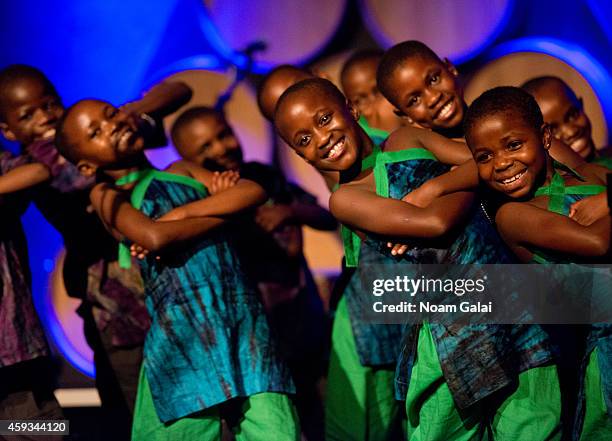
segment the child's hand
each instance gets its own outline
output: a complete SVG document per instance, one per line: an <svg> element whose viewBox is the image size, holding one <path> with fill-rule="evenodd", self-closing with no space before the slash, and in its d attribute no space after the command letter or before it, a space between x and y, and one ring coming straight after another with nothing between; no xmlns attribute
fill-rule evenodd
<svg viewBox="0 0 612 441"><path fill-rule="evenodd" d="M569 217L584 226L589 226L597 220L611 213L607 204L607 193L605 192L598 195L590 196L576 202L571 205L570 210Z"/></svg>
<svg viewBox="0 0 612 441"><path fill-rule="evenodd" d="M145 259L149 252L150 251L146 249L141 246L136 244L132 244L130 247L130 252L132 256L137 258L137 259L141 260Z"/></svg>
<svg viewBox="0 0 612 441"><path fill-rule="evenodd" d="M214 172L211 185L210 191L211 195L213 195L230 188L236 185L240 177L239 172L231 170L230 171L218 172Z"/></svg>
<svg viewBox="0 0 612 441"><path fill-rule="evenodd" d="M388 242L387 245L388 248L391 248L391 254L395 256L397 255L399 256L404 254L410 247L409 245L400 243L396 243Z"/></svg>
<svg viewBox="0 0 612 441"><path fill-rule="evenodd" d="M440 196L439 188L430 181L427 181L419 187L411 192L405 195L401 200L421 208L424 208L431 204L433 200Z"/></svg>
<svg viewBox="0 0 612 441"><path fill-rule="evenodd" d="M292 215L292 208L288 205L276 204L278 205L265 205L258 207L255 217L255 221L265 232L272 232L285 223Z"/></svg>

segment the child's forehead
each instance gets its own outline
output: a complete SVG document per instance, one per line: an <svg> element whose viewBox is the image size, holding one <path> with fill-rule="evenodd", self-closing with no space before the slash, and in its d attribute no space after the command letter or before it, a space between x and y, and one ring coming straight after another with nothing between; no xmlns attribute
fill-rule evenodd
<svg viewBox="0 0 612 441"><path fill-rule="evenodd" d="M570 88L557 81L548 81L538 89L534 93L536 100L544 100L562 103L568 103L575 104L578 100L578 99Z"/></svg>
<svg viewBox="0 0 612 441"><path fill-rule="evenodd" d="M15 105L21 105L30 101L48 97L57 98L57 96L54 92L50 90L44 82L35 78L24 77L7 84L1 92L1 99L3 103Z"/></svg>

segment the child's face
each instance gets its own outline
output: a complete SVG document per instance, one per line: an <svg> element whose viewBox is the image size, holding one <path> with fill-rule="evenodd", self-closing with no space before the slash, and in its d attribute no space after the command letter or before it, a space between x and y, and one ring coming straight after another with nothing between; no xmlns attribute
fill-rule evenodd
<svg viewBox="0 0 612 441"><path fill-rule="evenodd" d="M303 90L294 94L282 103L275 120L276 126L281 136L292 149L317 169L327 171L340 171L349 169L355 162L361 149L356 120L358 116L356 112L345 104L341 104L332 98L310 90Z"/></svg>
<svg viewBox="0 0 612 441"><path fill-rule="evenodd" d="M204 166L212 162L218 168L229 170L235 170L239 168L243 159L241 146L232 129L220 115L209 115L193 120L181 129L177 136L177 148L181 156L188 160Z"/></svg>
<svg viewBox="0 0 612 441"><path fill-rule="evenodd" d="M428 57L412 57L395 70L390 81L390 87L394 92L390 100L400 112L414 122L425 128L436 129L451 129L459 126L462 122L464 114L464 104L461 90L457 82L457 71L449 62L443 63Z"/></svg>
<svg viewBox="0 0 612 441"><path fill-rule="evenodd" d="M90 172L94 172L97 167L119 168L130 158L141 152L144 147L144 139L138 132L134 122L126 113L106 102L95 100L83 100L72 109L65 122L65 133L70 143L74 144L79 152L81 159L77 165L83 170L82 166Z"/></svg>
<svg viewBox="0 0 612 441"><path fill-rule="evenodd" d="M583 110L582 101L573 96L569 96L567 89L555 83L551 83L542 87L533 94L542 112L545 122L550 126L553 136L572 148L577 153L582 157L586 158L594 152L594 145L591 136L591 125L590 121Z"/></svg>
<svg viewBox="0 0 612 441"><path fill-rule="evenodd" d="M380 60L376 58L372 58L363 61L355 65L344 75L342 84L345 95L353 104L359 113L365 117L369 125L390 132L398 128L401 124L400 118L395 114L393 105L388 101L382 95L378 90L376 80L376 71Z"/></svg>
<svg viewBox="0 0 612 441"><path fill-rule="evenodd" d="M550 147L550 140L551 136L549 130L538 131L528 124L524 120L516 111L509 113L496 113L482 118L474 125L469 134L468 143L478 168L480 178L488 187L509 197L515 199L522 198L531 194L546 169L546 154L545 149Z"/></svg>
<svg viewBox="0 0 612 441"><path fill-rule="evenodd" d="M0 129L8 140L18 142L25 146L42 139L52 138L55 134L56 123L63 113L64 109L60 100L55 94L50 94L46 89L45 85L35 79L24 78L3 94L5 102L1 104L5 122L0 123Z"/></svg>

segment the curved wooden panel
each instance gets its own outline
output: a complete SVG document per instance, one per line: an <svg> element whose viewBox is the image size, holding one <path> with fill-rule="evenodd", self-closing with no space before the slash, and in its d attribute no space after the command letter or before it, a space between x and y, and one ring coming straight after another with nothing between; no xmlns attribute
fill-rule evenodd
<svg viewBox="0 0 612 441"><path fill-rule="evenodd" d="M516 52L499 58L490 62L475 73L465 87L465 99L469 104L483 92L497 86L519 86L526 81L535 77L547 75L553 75L562 79L575 91L576 95L583 98L585 111L591 120L592 128L592 136L596 146L607 145L608 135L608 129L602 107L593 89L580 73L575 69L559 59L549 55L533 52Z"/></svg>
<svg viewBox="0 0 612 441"><path fill-rule="evenodd" d="M463 0L459 1L437 0L361 0L360 5L363 17L370 32L384 48L405 40L421 40L442 57L447 57L458 64L476 55L488 44L492 42L505 25L512 11L514 0Z"/></svg>
<svg viewBox="0 0 612 441"><path fill-rule="evenodd" d="M256 56L257 61L272 64L301 64L321 51L332 37L342 20L347 0L314 0L295 2L290 2L275 0L203 0L211 19L223 39L234 49L239 50L256 40L264 40L268 46L266 51Z"/></svg>

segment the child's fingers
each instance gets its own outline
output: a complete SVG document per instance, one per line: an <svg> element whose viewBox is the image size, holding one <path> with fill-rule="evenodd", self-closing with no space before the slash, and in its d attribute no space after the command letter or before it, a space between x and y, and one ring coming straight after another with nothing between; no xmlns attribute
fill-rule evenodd
<svg viewBox="0 0 612 441"><path fill-rule="evenodd" d="M407 251L408 247L407 245L403 244L395 244L392 249L391 252L392 255L402 255Z"/></svg>

